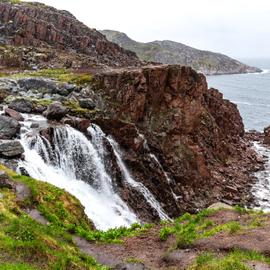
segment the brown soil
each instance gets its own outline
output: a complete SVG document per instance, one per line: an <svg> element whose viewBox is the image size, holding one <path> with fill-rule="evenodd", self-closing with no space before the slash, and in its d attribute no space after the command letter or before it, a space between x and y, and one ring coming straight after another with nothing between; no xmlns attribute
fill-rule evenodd
<svg viewBox="0 0 270 270"><path fill-rule="evenodd" d="M126 238L123 244L99 244L87 242L86 240L74 236L74 241L83 252L96 258L98 262L114 267L116 265L127 262L131 260L142 262L148 269L187 269L195 260L198 254L205 251L210 251L222 256L235 249L248 250L255 250L266 255L270 256L270 218L267 216L263 226L253 229L249 229L232 234L228 232L221 232L212 237L199 240L189 249L174 249L174 238L170 237L167 241L160 241L159 236L160 226L154 227L144 234L134 237ZM232 210L217 211L219 212L208 218L217 224L221 224L233 221L238 221L243 225L247 224L251 221L252 217L246 214L242 215ZM258 270L265 270L270 269L268 265L258 262L249 262L248 265L251 269Z"/></svg>

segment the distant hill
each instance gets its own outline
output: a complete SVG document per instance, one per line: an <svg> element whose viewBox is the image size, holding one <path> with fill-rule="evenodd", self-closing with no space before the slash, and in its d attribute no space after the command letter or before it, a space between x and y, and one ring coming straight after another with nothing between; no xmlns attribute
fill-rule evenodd
<svg viewBox="0 0 270 270"><path fill-rule="evenodd" d="M208 75L221 74L230 74L245 73L260 72L261 70L255 67L251 67L225 55L208 51L199 50L177 42L167 40L161 41L155 41L147 43L143 43L135 41L130 38L124 33L111 30L100 31L106 36L108 40L117 44L125 49L135 52L141 60L153 62L157 62L167 64L178 64L191 66L196 70Z"/></svg>

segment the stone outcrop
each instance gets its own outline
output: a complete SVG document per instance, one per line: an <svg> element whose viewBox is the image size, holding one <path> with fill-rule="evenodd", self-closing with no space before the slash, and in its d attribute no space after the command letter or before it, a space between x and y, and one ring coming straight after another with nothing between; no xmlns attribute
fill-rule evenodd
<svg viewBox="0 0 270 270"><path fill-rule="evenodd" d="M16 189L15 188L15 184L13 180L9 177L5 171L0 170L0 188Z"/></svg>
<svg viewBox="0 0 270 270"><path fill-rule="evenodd" d="M0 115L0 139L12 139L18 133L20 129L20 125L18 121L10 117Z"/></svg>
<svg viewBox="0 0 270 270"><path fill-rule="evenodd" d="M61 120L67 113L67 109L59 102L55 102L51 104L50 104L47 109L43 114L50 120Z"/></svg>
<svg viewBox="0 0 270 270"><path fill-rule="evenodd" d="M242 188L250 181L250 173L256 160L256 155L243 138L244 128L240 114L235 105L224 99L221 93L214 89L208 90L205 77L188 67L172 66L155 66L126 71L120 70L100 74L95 77L94 93L103 97L104 102L101 106L106 107L106 115L108 119L96 120L99 125L108 133L113 135L126 151L126 160L134 175L139 179L158 197L162 200L167 211L173 214L174 210L167 202L172 200L169 188L173 190L178 199L177 202L180 210L191 210L204 207L213 202L218 201L233 203L241 203L250 199L246 197L249 187ZM160 169L156 170L150 156L145 154L150 151L158 158L166 174ZM94 95L89 94L94 101ZM145 146L147 141L149 151ZM167 184L169 176L171 183ZM144 135L143 141L140 133Z"/></svg>
<svg viewBox="0 0 270 270"><path fill-rule="evenodd" d="M77 52L95 59L98 63L113 66L139 65L140 63L135 53L128 51L109 41L100 33L94 29L90 29L85 25L77 20L73 15L66 11L61 11L51 7L38 3L23 3L14 4L6 2L0 2L0 21L2 25L0 33L2 43L17 46L31 46L41 48L50 48L53 50L63 50L67 53L73 50ZM50 60L50 54L43 54L40 60L45 62ZM5 55L0 61L4 62L9 60ZM68 65L72 66L72 62Z"/></svg>
<svg viewBox="0 0 270 270"><path fill-rule="evenodd" d="M9 158L20 157L24 152L24 150L20 142L19 141L11 140L0 140L0 156L1 156L5 158Z"/></svg>
<svg viewBox="0 0 270 270"><path fill-rule="evenodd" d="M22 98L18 98L14 100L9 104L9 108L18 112L25 113L30 113L32 112L34 107L33 102L30 101L26 99Z"/></svg>

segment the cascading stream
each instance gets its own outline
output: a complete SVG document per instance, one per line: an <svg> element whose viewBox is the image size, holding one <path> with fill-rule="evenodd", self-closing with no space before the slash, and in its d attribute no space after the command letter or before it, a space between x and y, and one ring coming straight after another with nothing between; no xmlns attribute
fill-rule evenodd
<svg viewBox="0 0 270 270"><path fill-rule="evenodd" d="M171 219L169 218L153 195L142 183L135 181L129 172L126 166L121 157L121 153L119 149L118 144L110 137L108 137L108 141L109 141L114 151L115 157L116 155L118 165L120 168L128 184L133 188L139 191L144 197L148 203L152 208L156 210L161 220L167 220Z"/></svg>
<svg viewBox="0 0 270 270"><path fill-rule="evenodd" d="M147 202L152 208L156 210L161 220L168 220L169 218L153 195L142 183L138 182L132 177L121 156L121 152L118 143L110 136L106 136L103 132L98 126L93 124L88 130L92 137L96 138L96 141L100 142L95 145L100 145L100 144L104 139L108 141L110 144L112 148L117 161L117 163L127 184L138 191L143 195ZM97 150L99 151L104 151L102 147Z"/></svg>
<svg viewBox="0 0 270 270"><path fill-rule="evenodd" d="M114 152L115 158L116 156L117 163L127 184L138 191L143 195L147 202L152 208L156 210L161 220L168 220L169 218L153 195L142 183L138 182L132 177L121 156L121 152L118 143L110 136L106 136L103 132L98 126L93 124L88 130L92 137L92 138L96 138L96 145L101 145L104 139L108 141L110 144ZM99 146L98 151L101 151L100 154L103 154L104 148Z"/></svg>
<svg viewBox="0 0 270 270"><path fill-rule="evenodd" d="M261 209L265 211L270 212L270 152L269 148L255 142L254 147L258 154L267 158L267 161L265 165L265 169L261 171L256 172L254 176L258 179L257 181L254 185L252 189L253 194L255 198L256 206L256 208Z"/></svg>
<svg viewBox="0 0 270 270"><path fill-rule="evenodd" d="M66 190L78 198L84 207L86 213L98 229L105 230L113 227L128 226L138 221L137 217L120 197L113 190L112 179L106 171L102 154L103 146L98 137L94 137L91 142L80 132L68 126L62 126L60 127L55 127L51 142L45 138L38 134L33 135L28 133L22 135L21 142L25 150L25 160L20 163L19 166L25 168L28 173L33 177L50 183Z"/></svg>

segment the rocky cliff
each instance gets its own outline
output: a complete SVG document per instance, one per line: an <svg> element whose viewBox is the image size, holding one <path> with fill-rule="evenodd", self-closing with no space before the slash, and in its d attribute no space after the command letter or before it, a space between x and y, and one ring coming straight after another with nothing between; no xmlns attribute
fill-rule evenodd
<svg viewBox="0 0 270 270"><path fill-rule="evenodd" d="M18 55L17 58L21 59L21 62L30 60L30 56L25 54L30 50L33 55L36 50L37 57L44 62L48 62L55 57L60 58L57 54L65 54L66 65L72 66L79 65L71 62L79 59L85 66L96 63L97 64L105 64L109 66L123 66L138 65L139 61L135 54L120 47L114 43L109 42L103 35L94 29L89 28L77 20L73 15L66 11L61 11L51 7L38 3L34 3L2 1L0 3L0 20L1 24L0 31L0 44L7 45L21 46L21 51L8 47L3 50L1 55L0 64L2 64L6 58L15 58L14 54Z"/></svg>
<svg viewBox="0 0 270 270"><path fill-rule="evenodd" d="M124 33L111 30L101 31L109 40L124 48L135 52L141 60L161 63L166 64L177 64L190 66L196 70L208 75L219 74L231 74L255 72L260 72L261 70L257 68L249 66L227 56L219 53L215 53L208 51L199 50L177 42L167 40L161 41L156 41L145 43L138 42L131 39Z"/></svg>
<svg viewBox="0 0 270 270"><path fill-rule="evenodd" d="M214 89L208 90L205 77L188 67L172 66L158 66L126 71L115 71L97 75L95 79L94 93L93 100L97 94L107 101L104 105L107 119L103 119L98 122L107 132L113 134L127 151L127 161L134 174L144 182L156 196L162 193L161 199L169 212L173 214L184 209L192 211L205 206L212 202L222 200L235 203L247 202L248 185L244 184L250 182L250 173L256 160L256 155L250 148L247 142L243 139L244 131L242 120L236 105L224 99L221 93ZM165 177L155 168L151 168L151 158L146 154L150 151L155 154L161 162L164 169L167 173ZM178 198L176 202L179 208L172 207L167 203L173 201L169 186ZM139 133L144 135L149 149L145 148L145 141L140 138ZM171 180L168 186L166 177Z"/></svg>

